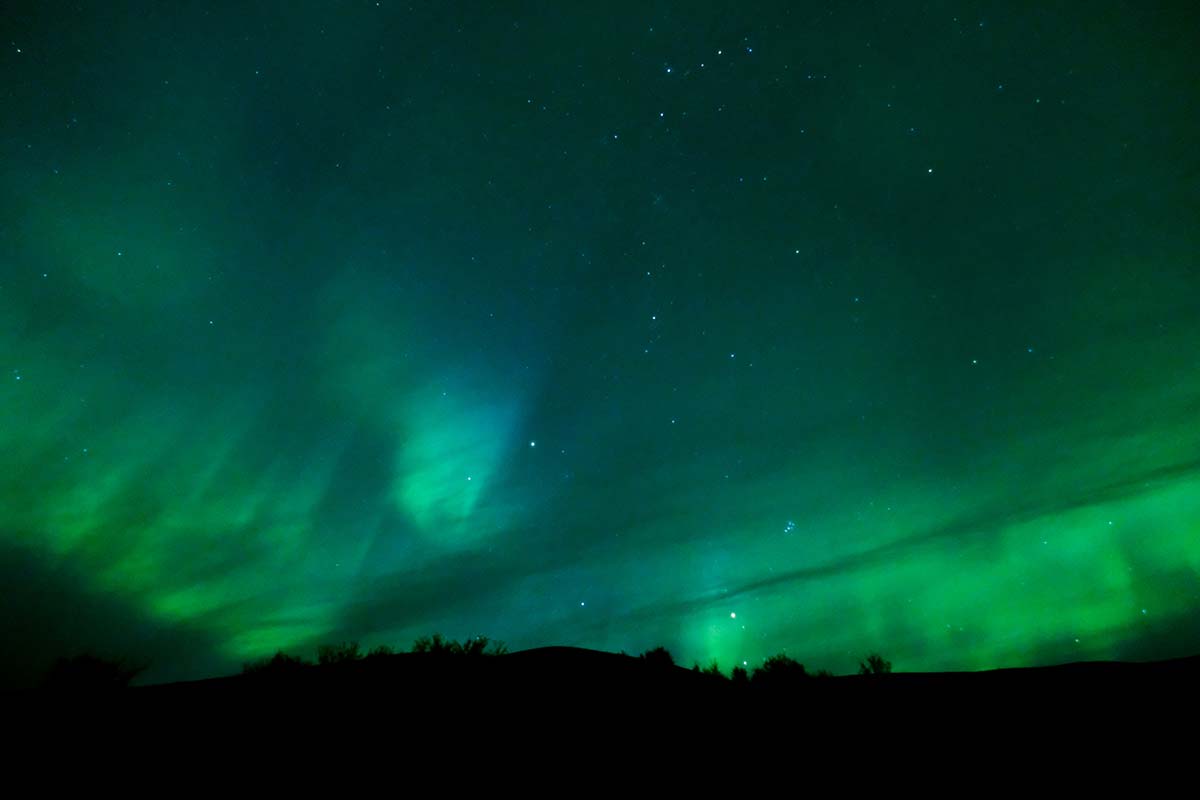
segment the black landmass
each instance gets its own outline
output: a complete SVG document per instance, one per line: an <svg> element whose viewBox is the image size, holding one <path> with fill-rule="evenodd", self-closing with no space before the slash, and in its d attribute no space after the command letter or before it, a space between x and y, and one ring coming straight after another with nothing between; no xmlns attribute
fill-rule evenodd
<svg viewBox="0 0 1200 800"><path fill-rule="evenodd" d="M1105 766L1099 752L1125 749L1150 740L1174 747L1185 742L1174 731L1192 731L1199 696L1200 656L1152 662L1088 662L971 672L892 672L884 658L865 658L857 675L811 674L788 656L775 656L749 671L677 666L662 647L636 656L572 647L549 647L513 652L435 638L419 640L414 652L360 651L355 644L320 647L317 662L282 654L245 665L242 674L173 683L130 685L138 667L85 656L60 660L39 687L0 694L21 724L9 723L12 731L46 727L56 736L80 731L106 741L114 724L156 734L165 749L217 748L297 763L291 742L302 740L321 748L319 761L340 750L416 767L436 765L454 777L464 763L491 753L537 774L555 774L572 760L602 754L599 775L623 758L703 781L708 774L729 774L726 753L739 754L738 768L772 774L799 763L853 783L865 774L888 779L898 768L924 775L961 775L964 763L986 763L989 770L1003 772L1018 763Z"/></svg>
<svg viewBox="0 0 1200 800"><path fill-rule="evenodd" d="M486 704L507 703L546 707L564 704L578 708L685 706L724 710L743 708L767 711L782 704L799 705L809 716L821 718L887 712L913 714L936 708L968 707L1000 713L1017 706L1030 708L1069 707L1091 710L1151 704L1166 710L1182 702L1194 707L1200 678L1200 656L1153 662L1081 662L1052 666L967 672L897 672L832 676L783 671L774 679L757 668L740 681L715 672L683 667L653 659L573 647L547 647L483 657L458 657L429 653L389 653L318 665L296 660L287 668L203 680L134 687L132 693L157 700L290 693L309 697L366 696L379 703L392 699L414 706L454 703Z"/></svg>

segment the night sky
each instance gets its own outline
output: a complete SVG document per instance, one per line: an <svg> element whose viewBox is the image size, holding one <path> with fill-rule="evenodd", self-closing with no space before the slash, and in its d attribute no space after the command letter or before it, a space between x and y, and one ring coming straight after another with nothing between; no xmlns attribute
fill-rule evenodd
<svg viewBox="0 0 1200 800"><path fill-rule="evenodd" d="M147 682L221 674L278 649L309 656L318 642L406 645L419 634L488 635L518 649L554 643L635 652L662 644L682 663L754 664L781 650L812 667L844 672L876 649L902 670L997 668L1089 659L1171 657L1200 651L1200 15L1194 3L437 3L373 2L202 3L7 3L0 26L0 622L6 683L30 682L51 658L84 650L151 663Z"/></svg>

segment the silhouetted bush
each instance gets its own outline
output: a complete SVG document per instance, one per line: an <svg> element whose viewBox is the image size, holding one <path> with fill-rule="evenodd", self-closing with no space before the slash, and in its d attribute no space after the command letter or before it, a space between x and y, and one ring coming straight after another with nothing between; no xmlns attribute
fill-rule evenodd
<svg viewBox="0 0 1200 800"><path fill-rule="evenodd" d="M74 657L57 659L43 677L42 685L47 689L74 691L106 691L126 688L135 676L144 670L146 666L133 666L120 661L110 661L91 654L81 654Z"/></svg>
<svg viewBox="0 0 1200 800"><path fill-rule="evenodd" d="M318 665L324 666L345 663L359 660L364 656L360 653L358 642L346 642L342 643L322 645L318 646Z"/></svg>
<svg viewBox="0 0 1200 800"><path fill-rule="evenodd" d="M660 646L646 651L641 654L640 659L646 663L656 668L669 668L674 666L675 662L669 651L664 646Z"/></svg>
<svg viewBox="0 0 1200 800"><path fill-rule="evenodd" d="M743 666L738 665L733 667L730 678L732 683L742 685L749 685L749 675L747 671Z"/></svg>
<svg viewBox="0 0 1200 800"><path fill-rule="evenodd" d="M311 663L299 657L289 655L281 651L277 651L272 657L244 663L242 671L245 675L269 677L289 676L294 675L311 666Z"/></svg>
<svg viewBox="0 0 1200 800"><path fill-rule="evenodd" d="M467 656L496 655L502 655L508 652L506 645L499 641L493 641L485 636L478 636L456 644L461 654Z"/></svg>
<svg viewBox="0 0 1200 800"><path fill-rule="evenodd" d="M782 653L769 657L761 666L756 668L751 676L751 680L754 684L772 686L790 684L808 677L805 667L799 662Z"/></svg>
<svg viewBox="0 0 1200 800"><path fill-rule="evenodd" d="M479 636L460 642L444 638L440 633L435 633L431 636L418 638L412 645L411 652L453 656L487 656L502 655L508 652L507 647L503 642L491 640L487 637Z"/></svg>
<svg viewBox="0 0 1200 800"><path fill-rule="evenodd" d="M390 645L379 645L372 649L367 653L366 657L370 659L375 658L387 657L395 654L395 650Z"/></svg>
<svg viewBox="0 0 1200 800"><path fill-rule="evenodd" d="M864 662L860 662L859 669L859 675L877 675L890 674L892 671L892 664L876 652L867 656Z"/></svg>
<svg viewBox="0 0 1200 800"><path fill-rule="evenodd" d="M418 653L449 654L453 652L453 647L456 643L446 639L439 633L435 633L430 636L423 636L415 640L411 648L411 652Z"/></svg>
<svg viewBox="0 0 1200 800"><path fill-rule="evenodd" d="M814 673L814 677L820 678L824 678L833 677L833 673L827 669L821 669Z"/></svg>

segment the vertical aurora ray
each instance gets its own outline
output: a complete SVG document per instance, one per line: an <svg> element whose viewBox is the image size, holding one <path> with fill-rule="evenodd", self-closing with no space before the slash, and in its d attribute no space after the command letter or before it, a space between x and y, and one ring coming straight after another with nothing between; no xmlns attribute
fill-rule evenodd
<svg viewBox="0 0 1200 800"><path fill-rule="evenodd" d="M477 515L477 505L486 497L491 481L514 445L519 405L515 400L488 395L486 387L475 388L456 380L442 379L417 393L405 416L407 434L398 447L393 495L397 508L410 517L422 534L448 549L473 545L505 521Z"/></svg>

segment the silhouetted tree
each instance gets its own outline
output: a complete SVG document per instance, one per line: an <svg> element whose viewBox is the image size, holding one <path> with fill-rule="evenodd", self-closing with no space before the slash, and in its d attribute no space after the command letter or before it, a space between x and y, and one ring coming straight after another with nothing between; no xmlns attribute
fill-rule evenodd
<svg viewBox="0 0 1200 800"><path fill-rule="evenodd" d="M820 678L824 678L833 677L833 673L827 669L821 669L814 673L814 677Z"/></svg>
<svg viewBox="0 0 1200 800"><path fill-rule="evenodd" d="M803 664L784 654L780 653L766 659L762 665L754 670L751 676L751 681L757 685L768 685L772 686L790 684L807 677L807 673Z"/></svg>
<svg viewBox="0 0 1200 800"><path fill-rule="evenodd" d="M383 644L371 649L366 656L368 658L378 658L391 656L395 654L395 650L390 645Z"/></svg>
<svg viewBox="0 0 1200 800"><path fill-rule="evenodd" d="M48 689L70 691L107 691L127 688L134 677L146 669L146 665L134 666L121 661L114 661L101 658L92 654L82 654L69 658L58 658L43 676L42 686Z"/></svg>
<svg viewBox="0 0 1200 800"><path fill-rule="evenodd" d="M892 664L877 653L871 653L859 666L859 675L877 675L890 674L892 671Z"/></svg>
<svg viewBox="0 0 1200 800"><path fill-rule="evenodd" d="M357 642L346 642L342 643L322 645L318 646L318 665L325 666L356 661L362 658Z"/></svg>
<svg viewBox="0 0 1200 800"><path fill-rule="evenodd" d="M732 669L730 678L733 684L742 685L749 685L749 676L747 670L742 665L735 665Z"/></svg>
<svg viewBox="0 0 1200 800"><path fill-rule="evenodd" d="M702 670L703 674L724 679L726 677L722 672L717 661L713 660L710 665Z"/></svg>
<svg viewBox="0 0 1200 800"><path fill-rule="evenodd" d="M664 646L660 646L646 651L641 654L640 659L646 663L656 668L666 668L673 667L675 663L673 658L668 650Z"/></svg>

